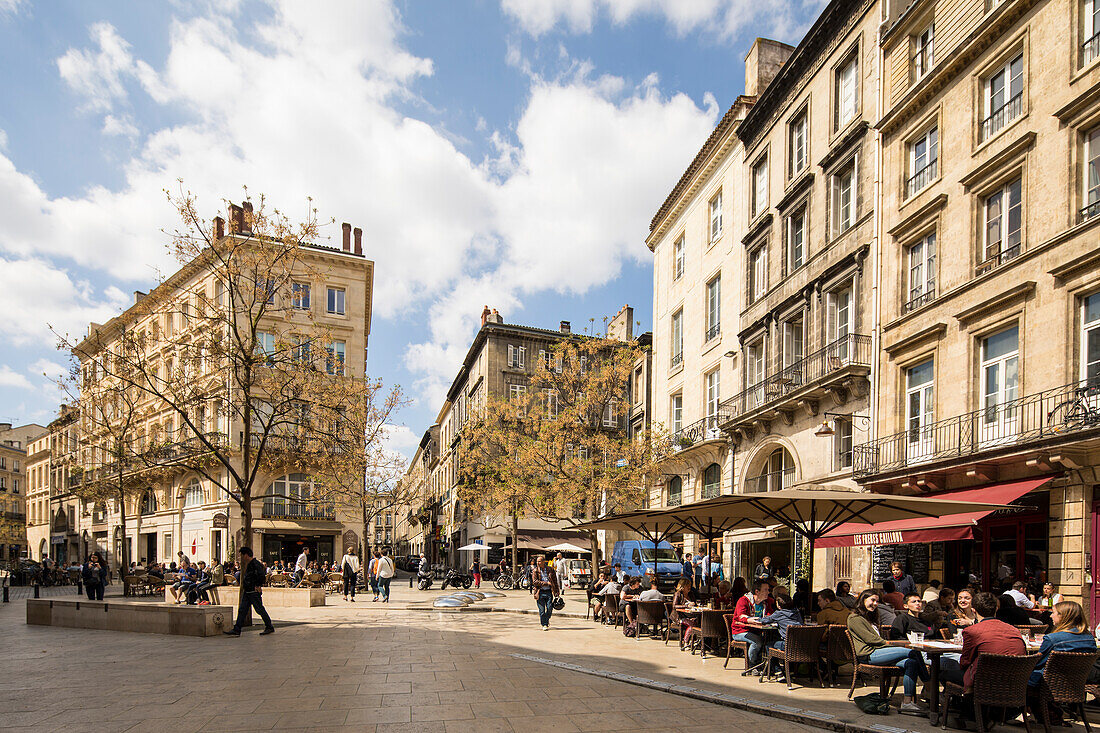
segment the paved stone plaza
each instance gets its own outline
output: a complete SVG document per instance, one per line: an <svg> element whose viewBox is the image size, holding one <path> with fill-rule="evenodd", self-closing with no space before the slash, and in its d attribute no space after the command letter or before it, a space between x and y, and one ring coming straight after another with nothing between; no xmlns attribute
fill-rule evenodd
<svg viewBox="0 0 1100 733"><path fill-rule="evenodd" d="M897 716L870 718L860 715L841 689L796 688L791 694L780 684L763 685L740 675L741 660L723 669L721 659L701 660L657 641L626 639L620 632L574 618L559 618L550 632L540 632L536 617L511 613L438 613L407 608L432 596L396 586L394 602L388 609L363 597L354 605L332 596L324 609L274 609L278 633L261 638L256 627L239 638L194 638L25 626L22 600L0 608L0 622L14 673L0 682L0 707L6 731L93 731L302 730L531 731L537 727L550 731L759 731L762 725L809 731L809 727L691 698L553 666L518 655L573 664L600 673L626 672L648 680L749 697L781 708L814 709L833 720L861 727L880 723L900 729L930 730L924 720ZM491 605L518 609L533 607L528 595L515 592ZM583 611L583 596L570 595L568 612Z"/></svg>

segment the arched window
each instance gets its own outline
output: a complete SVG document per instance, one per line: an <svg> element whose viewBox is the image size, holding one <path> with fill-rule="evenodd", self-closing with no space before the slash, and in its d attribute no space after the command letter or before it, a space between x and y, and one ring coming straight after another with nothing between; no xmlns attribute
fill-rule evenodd
<svg viewBox="0 0 1100 733"><path fill-rule="evenodd" d="M204 491L200 482L197 478L193 478L185 489L184 506L187 507L200 506L205 503Z"/></svg>
<svg viewBox="0 0 1100 733"><path fill-rule="evenodd" d="M667 506L679 506L682 502L682 479L678 476L673 476L668 483L668 495Z"/></svg>
<svg viewBox="0 0 1100 733"><path fill-rule="evenodd" d="M92 513L92 521L97 524L106 521L107 508L105 502L97 502L93 504Z"/></svg>
<svg viewBox="0 0 1100 733"><path fill-rule="evenodd" d="M142 497L140 508L140 515L149 515L158 511L158 505L155 493L151 490L147 490Z"/></svg>
<svg viewBox="0 0 1100 733"><path fill-rule="evenodd" d="M774 491L789 487L792 483L794 478L795 464L792 456L785 448L779 447L770 453L755 475L748 479L746 490L750 492L757 492Z"/></svg>
<svg viewBox="0 0 1100 733"><path fill-rule="evenodd" d="M716 463L712 463L704 469L703 476L703 481L702 498L707 499L717 497L720 492L720 485L721 467Z"/></svg>

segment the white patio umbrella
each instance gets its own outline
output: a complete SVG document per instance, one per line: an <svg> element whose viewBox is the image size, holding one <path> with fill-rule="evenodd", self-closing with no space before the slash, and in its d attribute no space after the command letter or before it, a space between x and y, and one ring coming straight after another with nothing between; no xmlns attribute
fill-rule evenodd
<svg viewBox="0 0 1100 733"><path fill-rule="evenodd" d="M471 543L458 548L457 547L457 551L479 551L491 549L487 545L475 543Z"/></svg>
<svg viewBox="0 0 1100 733"><path fill-rule="evenodd" d="M590 553L591 550L583 548L568 542L563 542L546 548L547 551L552 552Z"/></svg>

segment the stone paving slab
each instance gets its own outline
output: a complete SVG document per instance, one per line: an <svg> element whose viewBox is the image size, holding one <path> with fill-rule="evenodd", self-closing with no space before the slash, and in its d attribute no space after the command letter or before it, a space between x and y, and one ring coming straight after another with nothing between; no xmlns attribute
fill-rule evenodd
<svg viewBox="0 0 1100 733"><path fill-rule="evenodd" d="M721 658L703 660L658 641L626 639L621 632L579 619L557 617L550 632L541 632L535 619L509 612L462 614L427 613L398 607L414 601L417 591L395 589L393 604L343 603L307 609L274 608L277 634L261 638L254 627L239 638L189 638L25 626L21 602L0 607L0 622L10 663L20 673L0 679L0 708L6 711L4 730L68 731L281 730L470 731L532 731L534 724L553 733L588 730L739 731L758 733L784 711L809 709L820 717L803 721L850 731L893 728L931 733L925 720L894 715L883 718L862 715L846 698L846 689L796 688L795 692L740 676L741 661L723 670ZM504 612L534 606L528 594L514 592L496 603ZM71 692L92 682L97 689L123 692L97 697L93 706ZM767 716L728 706L740 700L772 706ZM583 614L584 595L566 601ZM783 730L811 730L784 719Z"/></svg>

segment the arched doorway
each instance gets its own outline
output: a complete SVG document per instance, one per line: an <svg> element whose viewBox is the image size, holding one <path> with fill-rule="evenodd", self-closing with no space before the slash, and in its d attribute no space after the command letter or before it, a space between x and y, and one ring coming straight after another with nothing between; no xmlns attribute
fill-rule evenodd
<svg viewBox="0 0 1100 733"><path fill-rule="evenodd" d="M746 493L774 491L789 487L793 484L795 475L795 462L789 451L785 447L779 446L773 449L748 477L745 488Z"/></svg>

